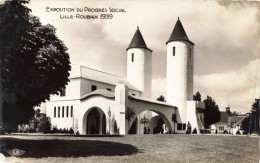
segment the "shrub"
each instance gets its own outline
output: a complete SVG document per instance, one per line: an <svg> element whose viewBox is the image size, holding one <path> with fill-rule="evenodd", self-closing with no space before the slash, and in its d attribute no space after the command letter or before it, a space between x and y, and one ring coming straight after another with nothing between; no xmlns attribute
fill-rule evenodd
<svg viewBox="0 0 260 163"><path fill-rule="evenodd" d="M223 133L224 134L228 134L228 131L225 129Z"/></svg>
<svg viewBox="0 0 260 163"><path fill-rule="evenodd" d="M51 122L49 117L43 116L44 117L40 118L40 123L38 128L39 132L48 133L51 131Z"/></svg>
<svg viewBox="0 0 260 163"><path fill-rule="evenodd" d="M239 130L235 133L241 135L241 132Z"/></svg>
<svg viewBox="0 0 260 163"><path fill-rule="evenodd" d="M18 125L18 129L17 130L18 132L22 132L23 130L23 125Z"/></svg>
<svg viewBox="0 0 260 163"><path fill-rule="evenodd" d="M36 131L37 130L31 127L29 129L30 134L31 133L35 133Z"/></svg>
<svg viewBox="0 0 260 163"><path fill-rule="evenodd" d="M74 134L74 131L71 127L69 130L69 134Z"/></svg>
<svg viewBox="0 0 260 163"><path fill-rule="evenodd" d="M55 125L52 129L52 133L58 133L58 130L56 126Z"/></svg>
<svg viewBox="0 0 260 163"><path fill-rule="evenodd" d="M192 134L197 134L197 131L196 127L195 127L192 132Z"/></svg>
<svg viewBox="0 0 260 163"><path fill-rule="evenodd" d="M27 124L25 125L24 126L22 130L23 133L28 133L30 129L29 125Z"/></svg>
<svg viewBox="0 0 260 163"><path fill-rule="evenodd" d="M119 134L119 131L118 126L116 120L114 120L114 126L113 124L114 130L114 134Z"/></svg>

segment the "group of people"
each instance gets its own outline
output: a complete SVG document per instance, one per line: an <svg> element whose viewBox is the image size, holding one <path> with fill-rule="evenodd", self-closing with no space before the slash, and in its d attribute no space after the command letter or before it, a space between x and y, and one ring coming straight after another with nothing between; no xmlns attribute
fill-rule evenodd
<svg viewBox="0 0 260 163"><path fill-rule="evenodd" d="M144 127L144 134L150 134L150 128L149 127L145 128L147 127Z"/></svg>

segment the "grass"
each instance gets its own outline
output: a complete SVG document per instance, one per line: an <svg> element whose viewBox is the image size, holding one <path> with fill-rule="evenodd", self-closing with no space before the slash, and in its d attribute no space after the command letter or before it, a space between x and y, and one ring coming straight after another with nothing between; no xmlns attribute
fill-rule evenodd
<svg viewBox="0 0 260 163"><path fill-rule="evenodd" d="M9 162L75 162L73 163L82 162L194 162L227 162L238 163L242 162L251 163L258 163L259 155L259 138L257 137L236 136L222 135L187 135L177 134L175 135L129 135L121 137L85 137L41 136L4 136L0 137L0 143L5 146L5 150L3 152ZM25 154L19 157L15 157L8 155L5 151L15 148L21 149L25 151Z"/></svg>

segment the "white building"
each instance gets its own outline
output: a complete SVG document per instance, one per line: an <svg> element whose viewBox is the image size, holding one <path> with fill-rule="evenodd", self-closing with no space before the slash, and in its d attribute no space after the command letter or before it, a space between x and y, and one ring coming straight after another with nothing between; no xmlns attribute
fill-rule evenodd
<svg viewBox="0 0 260 163"><path fill-rule="evenodd" d="M239 131L240 134L242 134L244 130L242 128L242 123L245 118L249 116L249 114L244 114L232 115L228 115L227 112L220 112L220 121L216 123L211 125L210 127L212 131L212 133L225 134L231 134L235 135Z"/></svg>
<svg viewBox="0 0 260 163"><path fill-rule="evenodd" d="M194 58L194 44L189 40L179 19L178 20L167 43L167 83L166 102L160 102L151 99L152 63L152 50L147 47L145 42L138 27L127 50L126 48L127 62L127 78L123 78L118 76L86 67L82 66L72 66L72 70L70 76L70 81L65 90L58 96L52 96L46 105L46 113L51 119L52 125L58 128L72 128L82 134L104 134L113 132L111 121L116 121L119 129L119 134L128 134L130 130L133 133L141 134L145 125L150 128L151 134L159 119L162 118L168 130L178 133L184 133L188 122L192 125L192 131L195 127L198 131L203 128L203 113L204 103L193 101L193 80ZM136 112L131 120L126 119L127 109L132 107ZM150 119L150 123L144 124L140 124L141 119L145 116ZM175 113L177 119L176 123L172 121L172 117ZM158 114L152 118L151 111Z"/></svg>

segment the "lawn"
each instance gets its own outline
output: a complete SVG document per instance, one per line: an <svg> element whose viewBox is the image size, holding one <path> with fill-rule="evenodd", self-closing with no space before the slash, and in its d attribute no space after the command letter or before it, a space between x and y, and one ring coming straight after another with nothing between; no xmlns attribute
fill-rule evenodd
<svg viewBox="0 0 260 163"><path fill-rule="evenodd" d="M8 150L16 148L24 150L25 154L19 157L12 157L4 151L3 152L9 162L63 162L71 162L75 163L90 162L154 162L209 162L232 162L236 163L241 162L254 163L258 163L259 155L259 138L257 137L236 136L224 135L193 135L178 134L174 135L130 135L118 137L81 137L59 136L4 136L0 137L1 146Z"/></svg>

